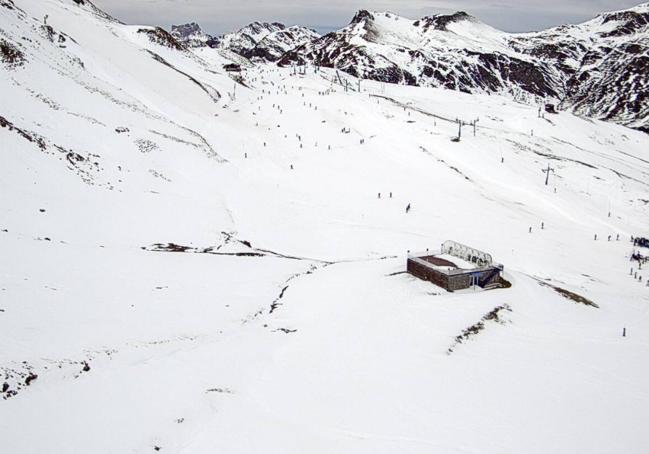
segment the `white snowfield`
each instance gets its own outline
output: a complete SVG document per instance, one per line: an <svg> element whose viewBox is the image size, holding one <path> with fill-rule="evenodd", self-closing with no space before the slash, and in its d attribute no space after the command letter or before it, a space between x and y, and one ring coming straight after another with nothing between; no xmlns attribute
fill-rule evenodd
<svg viewBox="0 0 649 454"><path fill-rule="evenodd" d="M0 0L0 40L23 53L23 64L0 63L0 435L0 453L13 453L368 453L614 453L649 453L649 272L630 262L632 235L649 236L649 142L645 133L564 113L538 118L538 108L501 97L375 83L349 78L349 92L339 85L334 71L306 69L306 76L268 65L251 66L243 75L245 86L235 83L221 67L229 62L215 50L178 51L153 42L139 27L123 25L74 0ZM434 249L449 238L490 253L505 269L510 289L451 293L404 273L408 251ZM456 118L469 122L479 118L476 130L466 124L458 144Z"/></svg>

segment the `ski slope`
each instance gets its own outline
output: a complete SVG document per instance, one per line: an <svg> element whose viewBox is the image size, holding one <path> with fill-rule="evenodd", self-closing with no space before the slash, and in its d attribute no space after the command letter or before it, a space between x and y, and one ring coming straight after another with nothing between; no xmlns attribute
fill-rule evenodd
<svg viewBox="0 0 649 454"><path fill-rule="evenodd" d="M641 283L630 274L631 235L649 236L649 158L646 135L624 127L562 113L539 118L538 107L516 103L509 98L361 81L329 70L306 69L306 74L263 64L246 67L240 85L223 68L228 56L212 49L176 50L151 41L141 27L123 25L71 0L0 1L0 37L24 52L25 64L0 71L0 116L8 122L0 130L0 384L7 383L0 405L2 452L181 453L596 453L647 453L649 321L649 272L640 269ZM434 249L449 238L486 251L504 266L510 289L450 293L403 273L408 251ZM42 27L44 15L57 36L51 41ZM477 124L464 126L460 143L456 119ZM547 165L553 169L545 186Z"/></svg>

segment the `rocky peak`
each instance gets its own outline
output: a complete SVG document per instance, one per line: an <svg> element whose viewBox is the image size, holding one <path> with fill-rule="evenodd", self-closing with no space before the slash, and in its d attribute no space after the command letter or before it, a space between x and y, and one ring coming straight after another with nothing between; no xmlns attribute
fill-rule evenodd
<svg viewBox="0 0 649 454"><path fill-rule="evenodd" d="M177 25L172 25L171 30L172 35L178 38L185 39L195 35L201 35L204 33L198 23L192 22L192 23Z"/></svg>
<svg viewBox="0 0 649 454"><path fill-rule="evenodd" d="M271 22L273 23L265 22L261 22L255 21L242 28L240 32L252 35L259 35L266 34L285 29L285 25L278 22Z"/></svg>
<svg viewBox="0 0 649 454"><path fill-rule="evenodd" d="M603 36L616 36L629 35L640 31L649 25L649 9L642 11L639 7L640 11L630 10L615 12L602 15L602 24L616 23L617 24L613 30L604 34Z"/></svg>
<svg viewBox="0 0 649 454"><path fill-rule="evenodd" d="M366 10L359 10L354 16L350 24L356 24L365 21L370 21L374 20L374 18L373 14Z"/></svg>
<svg viewBox="0 0 649 454"><path fill-rule="evenodd" d="M203 31L199 24L193 22L185 24L177 25L172 25L171 30L171 35L178 41L191 48L196 48L200 47L211 46L214 40L214 38Z"/></svg>

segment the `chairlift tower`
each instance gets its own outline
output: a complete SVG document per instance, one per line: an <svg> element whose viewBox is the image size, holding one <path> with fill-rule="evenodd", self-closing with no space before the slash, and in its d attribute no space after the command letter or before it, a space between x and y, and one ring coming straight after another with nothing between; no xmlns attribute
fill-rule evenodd
<svg viewBox="0 0 649 454"><path fill-rule="evenodd" d="M550 172L554 172L555 169L551 168L549 162L547 168L548 169L544 169L543 172L546 173L545 185L547 186L549 182L549 178Z"/></svg>

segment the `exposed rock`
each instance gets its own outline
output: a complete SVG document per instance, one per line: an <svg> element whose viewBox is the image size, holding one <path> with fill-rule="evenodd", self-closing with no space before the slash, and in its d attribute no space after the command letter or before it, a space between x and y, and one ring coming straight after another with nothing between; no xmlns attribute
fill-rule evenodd
<svg viewBox="0 0 649 454"><path fill-rule="evenodd" d="M28 386L35 380L38 378L38 375L32 372L31 371L27 377L26 377L25 381L25 385Z"/></svg>
<svg viewBox="0 0 649 454"><path fill-rule="evenodd" d="M254 22L234 32L225 34L217 38L209 37L204 44L216 48L230 51L252 60L269 61L276 61L288 51L317 39L319 35L314 31L306 27L296 26L287 27L280 23ZM189 33L193 32L197 33L196 24L189 24L185 30ZM192 40L191 33L187 39ZM178 30L177 34L182 33Z"/></svg>
<svg viewBox="0 0 649 454"><path fill-rule="evenodd" d="M150 41L157 44L173 49L181 51L188 49L184 44L175 39L172 35L163 29L159 27L153 28L139 28L138 33L147 35Z"/></svg>
<svg viewBox="0 0 649 454"><path fill-rule="evenodd" d="M182 43L188 47L193 47L191 48L210 46L214 43L214 38L203 31L198 23L193 22L188 24L176 25L172 25L171 30L171 34L177 41Z"/></svg>
<svg viewBox="0 0 649 454"><path fill-rule="evenodd" d="M5 66L11 69L21 66L23 66L26 60L22 51L15 46L11 43L3 39L0 39L0 59Z"/></svg>

